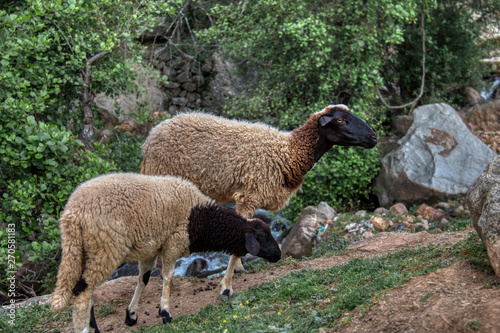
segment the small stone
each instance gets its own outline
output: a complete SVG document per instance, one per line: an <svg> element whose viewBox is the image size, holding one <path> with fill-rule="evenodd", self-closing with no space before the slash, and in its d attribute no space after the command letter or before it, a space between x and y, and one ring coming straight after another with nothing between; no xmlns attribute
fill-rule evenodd
<svg viewBox="0 0 500 333"><path fill-rule="evenodd" d="M383 207L378 207L380 208L376 208L374 212L375 214L386 215L389 213L389 210Z"/></svg>
<svg viewBox="0 0 500 333"><path fill-rule="evenodd" d="M408 211L406 207L403 203L398 203L390 207L389 212L399 215L405 214L409 212Z"/></svg>
<svg viewBox="0 0 500 333"><path fill-rule="evenodd" d="M384 219L379 217L375 217L371 222L373 225L374 229L380 232L384 232L389 226L389 222L388 221Z"/></svg>

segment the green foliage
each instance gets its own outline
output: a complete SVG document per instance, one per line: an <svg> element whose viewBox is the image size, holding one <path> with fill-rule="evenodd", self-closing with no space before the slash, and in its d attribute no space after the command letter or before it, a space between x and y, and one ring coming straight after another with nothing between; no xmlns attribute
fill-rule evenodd
<svg viewBox="0 0 500 333"><path fill-rule="evenodd" d="M487 73L487 67L480 59L488 57L488 48L476 46L486 25L497 26L499 22L499 17L494 15L500 8L500 1L496 0L481 2L448 0L440 2L435 6L430 7L426 12L425 28L426 36L426 71L424 95L421 103L426 104L445 101L460 108L463 104L463 92L465 87L470 86L480 91L483 85L481 80ZM387 82L392 82L401 89L400 94L394 104L405 103L415 98L420 90L422 78L422 40L421 21L405 26L403 32L404 42L396 47L396 57L392 59L384 75Z"/></svg>
<svg viewBox="0 0 500 333"><path fill-rule="evenodd" d="M298 191L292 198L288 206L284 210L284 215L293 221L303 208L309 205L317 205L323 200L338 211L345 210L352 210L353 207L359 207L360 203L369 198L373 193L373 186L370 185L378 172L380 165L380 155L376 149L369 150L355 147L337 147L328 152L320 159L316 165L307 175L301 191Z"/></svg>
<svg viewBox="0 0 500 333"><path fill-rule="evenodd" d="M0 209L0 220L6 223L15 225L16 261L19 266L24 255L31 261L37 260L41 263L49 265L47 269L47 283L52 283L55 276L56 262L52 260L59 248L60 237L57 220L69 195L78 184L100 174L116 170L112 164L83 149L83 144L62 128L36 121L33 116L28 116L25 123L7 122L2 113L0 119L4 125L0 125L1 184L2 199ZM4 284L7 271L7 231L3 228L0 232L0 275Z"/></svg>
<svg viewBox="0 0 500 333"><path fill-rule="evenodd" d="M111 142L108 146L109 157L114 161L119 171L126 172L133 172L138 173L140 172L142 159L141 146L144 143L145 137L141 136L135 136L126 132L118 134L118 140Z"/></svg>
<svg viewBox="0 0 500 333"><path fill-rule="evenodd" d="M54 283L60 239L57 220L69 195L78 184L100 174L116 170L113 164L86 150L75 135L81 131L82 113L78 103L82 87L81 73L90 58L102 52L109 54L93 64L91 71L92 82L90 92L103 91L111 94L120 89L134 90L132 82L135 76L129 60L140 63L142 59L139 46L136 41L137 34L151 27L158 21L153 18L172 10L179 1L131 1L101 0L97 1L69 0L41 1L36 0L28 2L10 1L7 6L0 8L0 43L2 47L0 63L0 191L2 195L0 205L0 221L15 225L16 266L20 265L24 257L48 266L43 269L48 273L43 281L48 287ZM7 270L7 232L3 228L0 232L0 287L4 287Z"/></svg>
<svg viewBox="0 0 500 333"><path fill-rule="evenodd" d="M388 55L389 48L403 42L403 26L415 20L421 1L400 2L391 0L368 2L359 0L351 1L288 1L285 5L281 0L240 2L214 6L213 13L218 19L213 27L200 35L207 40L213 40L220 44L227 55L231 56L238 62L244 61L248 68L258 69L260 76L259 83L249 96L242 96L240 100L236 99L227 112L249 118L270 118L282 128L290 128L298 125L309 114L303 110L319 110L330 104L343 103L374 118L381 110L376 108L373 84L379 79L384 57Z"/></svg>

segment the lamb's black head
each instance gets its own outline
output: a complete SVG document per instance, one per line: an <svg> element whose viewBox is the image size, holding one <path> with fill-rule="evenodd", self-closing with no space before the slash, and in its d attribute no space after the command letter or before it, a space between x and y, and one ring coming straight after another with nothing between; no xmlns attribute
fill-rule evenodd
<svg viewBox="0 0 500 333"><path fill-rule="evenodd" d="M251 228L245 232L245 246L247 250L250 254L258 256L268 260L271 262L277 262L281 257L281 252L279 247L277 243L273 237L271 233L270 227L265 223L259 219L255 218L248 221Z"/></svg>
<svg viewBox="0 0 500 333"><path fill-rule="evenodd" d="M327 107L323 112L326 113L319 118L319 139L315 154L315 161L319 160L320 157L334 145L347 146L360 146L366 148L373 148L377 142L377 136L371 127L365 123L362 119L350 112L347 106L339 104Z"/></svg>

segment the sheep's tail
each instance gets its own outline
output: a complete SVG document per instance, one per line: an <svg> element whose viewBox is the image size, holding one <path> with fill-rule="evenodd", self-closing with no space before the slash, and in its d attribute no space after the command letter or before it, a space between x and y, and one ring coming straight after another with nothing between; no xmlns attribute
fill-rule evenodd
<svg viewBox="0 0 500 333"><path fill-rule="evenodd" d="M73 295L76 285L82 283L86 285L85 281L81 278L83 267L83 248L81 224L76 216L70 213L64 212L60 219L62 244L63 250L62 257L58 273L56 287L51 302L51 309L55 314L68 307Z"/></svg>

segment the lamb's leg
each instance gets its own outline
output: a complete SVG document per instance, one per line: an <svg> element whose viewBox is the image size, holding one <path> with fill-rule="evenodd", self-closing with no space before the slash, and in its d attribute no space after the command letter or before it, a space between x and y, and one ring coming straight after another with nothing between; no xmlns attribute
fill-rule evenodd
<svg viewBox="0 0 500 333"><path fill-rule="evenodd" d="M73 290L74 297L73 304L73 322L75 333L99 333L94 313L92 294L95 289L110 277L113 271L118 267L120 260L118 256L114 256L114 251L109 247L104 250L95 249L95 253L87 253L87 261L81 278L78 282Z"/></svg>
<svg viewBox="0 0 500 333"><path fill-rule="evenodd" d="M175 266L175 261L174 256L162 256L162 267L163 287L162 294L159 311L159 314L162 318L164 324L172 322L172 317L169 312L169 306L170 294L172 279L174 274Z"/></svg>
<svg viewBox="0 0 500 333"><path fill-rule="evenodd" d="M89 332L99 333L95 319L94 312L92 297L89 297L89 293L85 293L85 295L81 295L76 298L73 304L73 311L72 315L73 319L73 324L75 333L91 333Z"/></svg>
<svg viewBox="0 0 500 333"><path fill-rule="evenodd" d="M232 277L237 260L241 262L241 259L239 257L235 256L231 256L230 259L229 263L227 267L226 272L221 282L221 291L218 297L218 299L223 301L228 300L231 295L233 294L232 283Z"/></svg>
<svg viewBox="0 0 500 333"><path fill-rule="evenodd" d="M125 323L129 326L135 325L137 322L137 311L138 305L143 289L149 281L151 270L154 264L154 258L149 260L143 261L138 262L139 273L137 285L132 299L126 311L126 316Z"/></svg>

